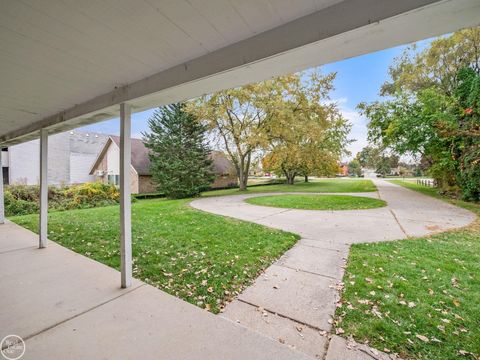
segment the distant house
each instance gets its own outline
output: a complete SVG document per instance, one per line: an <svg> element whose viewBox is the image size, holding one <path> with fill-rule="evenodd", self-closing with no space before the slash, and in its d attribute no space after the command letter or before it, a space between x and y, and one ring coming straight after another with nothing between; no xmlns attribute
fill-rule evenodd
<svg viewBox="0 0 480 360"><path fill-rule="evenodd" d="M108 139L107 135L74 131L70 131L49 136L48 153L48 183L54 185L65 185L89 182L94 181L94 177L89 174L90 168L98 153ZM14 184L35 185L39 185L39 140L34 140L2 149L2 171L3 179L5 184Z"/></svg>
<svg viewBox="0 0 480 360"><path fill-rule="evenodd" d="M149 151L145 146L142 140L138 139L132 139L131 168L131 191L133 194L148 193L157 191L157 186L153 180L150 171ZM119 185L119 176L120 172L119 165L120 139L118 136L110 136L99 153L89 173L95 177L97 181ZM215 180L211 187L216 188L235 186L237 183L237 177L233 165L222 152L214 151L211 156L213 160L213 164L215 175Z"/></svg>
<svg viewBox="0 0 480 360"><path fill-rule="evenodd" d="M343 177L348 176L348 164L346 163L339 163L339 169L337 175Z"/></svg>
<svg viewBox="0 0 480 360"><path fill-rule="evenodd" d="M377 178L378 176L378 175L375 169L369 168L362 168L362 175L366 178Z"/></svg>

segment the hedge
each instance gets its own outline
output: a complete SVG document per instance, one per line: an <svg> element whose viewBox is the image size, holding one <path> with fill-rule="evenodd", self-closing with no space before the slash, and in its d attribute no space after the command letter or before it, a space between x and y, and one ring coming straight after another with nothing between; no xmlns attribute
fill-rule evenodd
<svg viewBox="0 0 480 360"><path fill-rule="evenodd" d="M49 186L48 192L49 206L49 210L56 210L56 211L96 207L117 204L120 196L119 191L114 185L99 183L88 183L77 185L59 187L53 186ZM40 191L39 186L23 185L7 185L5 189L4 197L5 201L5 215L10 216L31 214L39 212L39 199Z"/></svg>

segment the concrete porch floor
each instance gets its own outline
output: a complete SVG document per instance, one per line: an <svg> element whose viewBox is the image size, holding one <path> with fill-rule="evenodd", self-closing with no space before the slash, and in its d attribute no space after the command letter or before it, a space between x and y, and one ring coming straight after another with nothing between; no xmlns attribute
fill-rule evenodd
<svg viewBox="0 0 480 360"><path fill-rule="evenodd" d="M308 359L305 355L267 337L180 300L140 281L135 281L130 289L120 289L120 272L76 253L50 241L46 249L37 249L37 235L8 221L0 227L0 339L11 334L19 335L25 340L26 351L22 359L231 359Z"/></svg>

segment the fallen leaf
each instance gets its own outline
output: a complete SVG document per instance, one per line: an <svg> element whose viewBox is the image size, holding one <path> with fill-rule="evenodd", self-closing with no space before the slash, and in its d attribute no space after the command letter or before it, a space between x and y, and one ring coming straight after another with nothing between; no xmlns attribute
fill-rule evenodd
<svg viewBox="0 0 480 360"><path fill-rule="evenodd" d="M345 331L341 328L337 328L336 330L336 334L339 335L345 333Z"/></svg>
<svg viewBox="0 0 480 360"><path fill-rule="evenodd" d="M429 338L423 335L416 334L415 336L422 341L427 343L428 342L431 340L427 339Z"/></svg>

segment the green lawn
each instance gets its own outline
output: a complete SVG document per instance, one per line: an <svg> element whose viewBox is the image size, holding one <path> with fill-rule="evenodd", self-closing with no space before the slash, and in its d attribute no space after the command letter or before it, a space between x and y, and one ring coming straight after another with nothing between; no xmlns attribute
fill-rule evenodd
<svg viewBox="0 0 480 360"><path fill-rule="evenodd" d="M372 181L368 180L344 179L320 179L316 180L312 180L308 183L302 182L297 182L293 185L284 184L280 184L260 186L251 186L247 188L247 190L242 192L237 189L214 190L202 193L202 196L214 196L229 195L243 193L272 192L324 192L328 193L337 192L367 192L376 191L376 188Z"/></svg>
<svg viewBox="0 0 480 360"><path fill-rule="evenodd" d="M475 359L480 356L480 221L477 220L474 224L466 228L425 237L398 241L369 244L360 244L352 246L344 278L345 287L342 299L342 306L337 309L335 326L342 329L344 336L352 335L357 341L366 342L377 349L398 353L406 359L430 359L434 360L462 358ZM393 182L435 197L441 198L436 189L419 186L412 182L404 182L397 180ZM480 204L443 199L480 214Z"/></svg>
<svg viewBox="0 0 480 360"><path fill-rule="evenodd" d="M319 210L339 210L362 209L370 209L385 206L387 202L380 200L366 197L339 195L295 194L284 194L280 195L263 196L246 199L246 202L256 205L296 209Z"/></svg>
<svg viewBox="0 0 480 360"><path fill-rule="evenodd" d="M217 313L226 301L230 299L255 280L259 273L292 246L299 239L296 235L275 230L255 224L209 214L195 210L187 205L190 200L175 200L156 199L138 201L132 204L134 276L185 300ZM119 270L119 206L110 206L99 208L58 212L50 212L49 217L49 239L80 253ZM38 214L10 218L13 222L37 232Z"/></svg>

